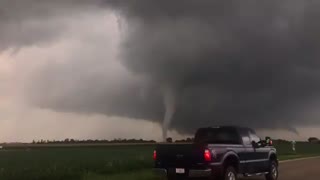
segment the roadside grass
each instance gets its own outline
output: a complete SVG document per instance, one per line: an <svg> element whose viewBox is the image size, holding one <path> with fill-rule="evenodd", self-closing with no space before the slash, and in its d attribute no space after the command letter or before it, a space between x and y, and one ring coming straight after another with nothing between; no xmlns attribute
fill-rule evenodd
<svg viewBox="0 0 320 180"><path fill-rule="evenodd" d="M277 150L278 155L278 159L281 161L285 160L289 160L293 159L310 157L319 156L320 156L320 144L313 144L306 142L298 142L296 145L296 152L293 152L291 143L287 142L277 142L276 140L275 144L274 144Z"/></svg>

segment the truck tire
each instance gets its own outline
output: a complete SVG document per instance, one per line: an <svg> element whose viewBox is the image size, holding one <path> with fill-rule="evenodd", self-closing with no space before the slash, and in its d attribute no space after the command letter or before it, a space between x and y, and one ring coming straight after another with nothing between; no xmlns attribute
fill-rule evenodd
<svg viewBox="0 0 320 180"><path fill-rule="evenodd" d="M237 177L237 173L234 167L233 166L230 166L226 167L224 174L224 178L222 179L227 180L235 180L239 179Z"/></svg>
<svg viewBox="0 0 320 180"><path fill-rule="evenodd" d="M277 180L278 178L279 173L278 170L278 163L277 165L276 161L272 160L270 162L268 174L266 176L266 180Z"/></svg>

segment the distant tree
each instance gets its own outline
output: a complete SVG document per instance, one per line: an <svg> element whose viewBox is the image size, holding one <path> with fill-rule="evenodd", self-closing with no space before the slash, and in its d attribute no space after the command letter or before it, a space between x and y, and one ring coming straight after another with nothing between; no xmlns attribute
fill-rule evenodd
<svg viewBox="0 0 320 180"><path fill-rule="evenodd" d="M319 143L319 139L315 137L310 137L308 140L308 142L313 143Z"/></svg>
<svg viewBox="0 0 320 180"><path fill-rule="evenodd" d="M274 143L279 143L277 144L281 143L279 144L284 143L291 143L289 141L281 139L276 139L278 140L274 140L273 139Z"/></svg>
<svg viewBox="0 0 320 180"><path fill-rule="evenodd" d="M32 144L36 144L36 141L34 140L33 139Z"/></svg>
<svg viewBox="0 0 320 180"><path fill-rule="evenodd" d="M170 137L166 139L167 144L168 143L172 143L173 141L171 137Z"/></svg>

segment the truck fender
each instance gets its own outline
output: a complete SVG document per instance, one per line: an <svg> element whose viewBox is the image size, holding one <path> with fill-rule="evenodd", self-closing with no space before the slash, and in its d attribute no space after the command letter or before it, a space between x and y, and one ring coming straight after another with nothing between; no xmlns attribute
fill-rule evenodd
<svg viewBox="0 0 320 180"><path fill-rule="evenodd" d="M233 151L229 151L227 152L226 152L223 158L223 161L228 157L231 155L235 156L235 158L236 156L238 160L239 159L238 155Z"/></svg>
<svg viewBox="0 0 320 180"><path fill-rule="evenodd" d="M224 164L227 159L228 158L232 157L236 159L237 166L239 165L240 161L239 156L233 151L228 151L224 156L222 159L222 164ZM238 167L234 167L237 168L238 168Z"/></svg>
<svg viewBox="0 0 320 180"><path fill-rule="evenodd" d="M269 153L268 159L271 160L275 160L278 164L278 160L277 157L276 152L272 150L272 151L269 152Z"/></svg>

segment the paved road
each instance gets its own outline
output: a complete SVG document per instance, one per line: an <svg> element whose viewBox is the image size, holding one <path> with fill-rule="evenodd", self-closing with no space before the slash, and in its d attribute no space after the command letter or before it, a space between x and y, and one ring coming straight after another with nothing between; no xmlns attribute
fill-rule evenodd
<svg viewBox="0 0 320 180"><path fill-rule="evenodd" d="M311 158L313 159L309 159L301 160L284 162L280 163L279 172L279 180L320 180L320 158ZM252 178L240 179L243 180L263 180L265 179L261 177L259 178Z"/></svg>

